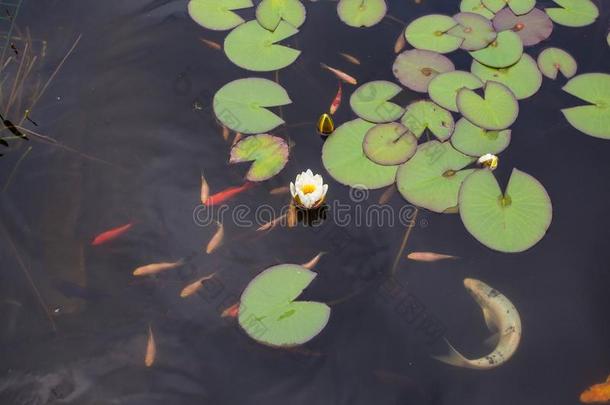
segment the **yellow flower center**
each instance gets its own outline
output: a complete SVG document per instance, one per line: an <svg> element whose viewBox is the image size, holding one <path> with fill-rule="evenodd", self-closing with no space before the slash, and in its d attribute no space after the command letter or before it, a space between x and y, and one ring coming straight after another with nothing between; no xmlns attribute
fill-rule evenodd
<svg viewBox="0 0 610 405"><path fill-rule="evenodd" d="M309 194L315 191L316 190L316 186L312 184L306 184L301 187L301 191L305 194Z"/></svg>

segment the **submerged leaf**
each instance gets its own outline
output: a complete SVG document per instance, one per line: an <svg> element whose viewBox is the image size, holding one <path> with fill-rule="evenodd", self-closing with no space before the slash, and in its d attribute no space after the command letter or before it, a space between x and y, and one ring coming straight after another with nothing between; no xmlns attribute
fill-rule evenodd
<svg viewBox="0 0 610 405"><path fill-rule="evenodd" d="M433 101L442 107L452 111L457 112L458 110L456 102L458 92L463 88L476 89L483 87L483 82L476 76L468 72L460 71L454 71L441 74L435 77L430 83L428 87L428 91L430 96Z"/></svg>
<svg viewBox="0 0 610 405"><path fill-rule="evenodd" d="M241 296L238 319L239 325L251 338L263 344L276 347L289 347L303 344L317 336L324 328L328 322L330 315L330 308L326 304L308 301L295 301L302 292L313 280L317 274L299 265L284 264L271 267L257 275L247 286Z"/></svg>
<svg viewBox="0 0 610 405"><path fill-rule="evenodd" d="M405 37L410 44L417 49L433 51L441 53L447 53L458 49L463 39L448 34L448 31L459 24L449 16L437 14L430 14L418 18L411 22L405 29Z"/></svg>
<svg viewBox="0 0 610 405"><path fill-rule="evenodd" d="M505 192L503 193L494 175L487 169L478 170L466 178L459 193L460 216L467 230L478 240L489 248L503 252L513 253L527 250L541 240L550 225L552 218L552 206L551 201L546 191L540 182L531 176L514 168Z"/></svg>
<svg viewBox="0 0 610 405"><path fill-rule="evenodd" d="M289 149L285 141L281 138L267 134L260 134L245 138L236 144L231 150L230 159L230 163L237 163L254 161L247 174L246 178L251 181L264 181L278 174L284 167L288 161Z"/></svg>
<svg viewBox="0 0 610 405"><path fill-rule="evenodd" d="M496 39L485 48L475 51L470 52L470 55L475 59L481 63L491 67L500 68L506 67L515 63L520 59L523 52L523 45L519 36L512 31L503 31L497 34Z"/></svg>
<svg viewBox="0 0 610 405"><path fill-rule="evenodd" d="M478 14L466 12L462 12L453 16L453 18L459 25L454 27L447 31L448 34L464 39L459 48L466 50L478 50L484 48L492 42L496 38L497 34L493 27L491 22L486 18Z"/></svg>
<svg viewBox="0 0 610 405"><path fill-rule="evenodd" d="M591 104L563 109L561 111L572 126L586 134L595 137L606 139L610 139L610 75L603 73L587 73L572 78L563 88L564 91L578 98Z"/></svg>
<svg viewBox="0 0 610 405"><path fill-rule="evenodd" d="M515 14L519 15L527 13L533 9L536 3L536 0L482 0L483 4L489 9L493 12L496 13L503 9L507 5Z"/></svg>
<svg viewBox="0 0 610 405"><path fill-rule="evenodd" d="M384 0L340 0L337 6L337 12L340 19L349 26L356 27L370 27L380 22L387 12L387 6Z"/></svg>
<svg viewBox="0 0 610 405"><path fill-rule="evenodd" d="M415 154L417 147L417 138L404 126L398 123L388 123L376 125L367 132L363 142L363 149L368 158L377 163L383 165L396 165L404 163L408 160Z"/></svg>
<svg viewBox="0 0 610 405"><path fill-rule="evenodd" d="M445 140L449 138L453 132L454 126L454 119L450 112L430 101L426 100L421 100L410 104L406 109L405 113L401 119L402 124L407 127L418 139L427 128L440 140Z"/></svg>
<svg viewBox="0 0 610 405"><path fill-rule="evenodd" d="M535 45L542 41L547 39L551 34L553 30L553 24L547 14L536 8L532 9L529 13L518 16L509 9L505 8L496 14L493 20L493 25L496 31L512 30L520 37L524 46L530 46Z"/></svg>
<svg viewBox="0 0 610 405"><path fill-rule="evenodd" d="M497 69L485 66L474 60L471 66L471 72L484 81L493 81L501 83L508 87L514 94L518 100L524 99L532 96L540 89L542 82L542 76L534 59L527 54L524 53L519 61L510 67Z"/></svg>
<svg viewBox="0 0 610 405"><path fill-rule="evenodd" d="M278 84L270 80L261 78L248 78L231 81L218 90L213 99L213 106L216 116L225 126L239 133L253 134L266 132L284 123L282 119L270 111L266 107L282 106L292 102L284 89Z"/></svg>
<svg viewBox="0 0 610 405"><path fill-rule="evenodd" d="M508 147L511 137L511 129L501 130L486 130L473 124L465 118L461 118L456 124L454 132L451 138L451 143L455 149L465 154L475 157L479 157L488 154L498 154Z"/></svg>
<svg viewBox="0 0 610 405"><path fill-rule="evenodd" d="M256 11L256 17L260 25L268 30L273 31L277 28L281 21L283 20L296 28L300 27L304 22L306 17L306 10L303 4L298 0L262 0L258 5Z"/></svg>
<svg viewBox="0 0 610 405"><path fill-rule="evenodd" d="M254 6L251 0L190 0L188 4L188 10L189 14L194 21L205 28L222 31L231 29L244 22L243 18L232 11L247 8Z"/></svg>
<svg viewBox="0 0 610 405"><path fill-rule="evenodd" d="M486 18L492 19L495 13L490 10L483 4L481 0L462 0L460 4L460 11L465 12L470 12L478 14Z"/></svg>
<svg viewBox="0 0 610 405"><path fill-rule="evenodd" d="M415 49L404 51L397 56L392 68L395 77L406 87L412 90L420 92L427 92L429 83L436 75L455 70L454 65L449 58L436 52Z"/></svg>
<svg viewBox="0 0 610 405"><path fill-rule="evenodd" d="M280 69L289 65L296 60L300 53L300 51L281 45L277 45L276 43L290 37L299 31L288 23L281 20L275 31L270 31L261 26L255 19L239 26L229 33L226 38L224 44L224 50L228 58L239 67L254 71L271 71Z"/></svg>
<svg viewBox="0 0 610 405"><path fill-rule="evenodd" d="M406 200L415 205L440 213L458 205L458 193L462 182L474 169L461 170L476 160L455 150L449 142L442 143L437 141L429 141L419 146L415 155L408 161L400 166L396 177L398 190Z"/></svg>
<svg viewBox="0 0 610 405"><path fill-rule="evenodd" d="M402 91L401 87L394 83L387 81L380 80L366 83L356 89L350 98L350 104L352 109L359 117L375 123L389 122L398 119L404 112L403 108L396 104L388 101Z"/></svg>
<svg viewBox="0 0 610 405"><path fill-rule="evenodd" d="M552 48L547 48L540 53L538 57L538 66L542 74L551 79L556 79L559 70L566 78L571 78L576 74L577 68L577 61L567 52L558 48L550 47Z"/></svg>
<svg viewBox="0 0 610 405"><path fill-rule="evenodd" d="M363 151L363 142L367 132L376 125L361 119L356 119L343 124L325 141L322 151L322 162L329 174L338 182L353 187L365 187L370 190L385 187L394 182L397 169L397 166L388 166L380 165L370 160Z"/></svg>
<svg viewBox="0 0 610 405"><path fill-rule="evenodd" d="M553 21L559 24L570 27L580 27L590 25L596 20L599 15L599 11L596 5L591 0L552 0L561 7L544 9L546 12Z"/></svg>
<svg viewBox="0 0 610 405"><path fill-rule="evenodd" d="M513 124L517 117L519 109L517 101L514 95L505 85L492 81L488 81L485 86L484 93L484 97L481 97L472 90L465 88L459 91L457 99L457 105L460 112L464 117L476 125L489 130L499 130L507 128Z"/></svg>

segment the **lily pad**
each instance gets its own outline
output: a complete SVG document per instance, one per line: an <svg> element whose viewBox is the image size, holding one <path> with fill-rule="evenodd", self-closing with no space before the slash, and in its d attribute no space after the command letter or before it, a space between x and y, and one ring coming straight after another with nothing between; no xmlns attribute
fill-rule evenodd
<svg viewBox="0 0 610 405"><path fill-rule="evenodd" d="M213 99L213 107L215 114L219 121L232 130L245 134L254 134L266 132L284 123L282 119L265 108L286 105L292 102L284 88L271 80L260 78L247 78L231 81L218 90Z"/></svg>
<svg viewBox="0 0 610 405"><path fill-rule="evenodd" d="M428 100L419 100L407 106L405 113L401 119L402 124L406 127L419 139L425 130L429 129L432 134L441 140L445 140L449 138L453 132L455 123L453 117L449 111Z"/></svg>
<svg viewBox="0 0 610 405"><path fill-rule="evenodd" d="M259 274L250 282L241 295L238 320L240 326L251 338L263 344L275 347L289 347L304 344L319 334L327 324L330 316L330 307L323 303L307 301L295 301L305 288L313 281L317 274L299 265L283 264L270 267Z"/></svg>
<svg viewBox="0 0 610 405"><path fill-rule="evenodd" d="M418 18L411 22L405 29L405 38L413 47L423 50L428 50L443 53L451 52L459 48L462 39L448 34L449 30L457 25L457 22L450 17L445 15L435 14L430 14Z"/></svg>
<svg viewBox="0 0 610 405"><path fill-rule="evenodd" d="M485 48L475 51L470 52L470 55L475 59L481 63L491 67L500 68L506 67L515 63L520 59L523 52L523 45L519 36L512 31L503 31L497 34L496 39Z"/></svg>
<svg viewBox="0 0 610 405"><path fill-rule="evenodd" d="M498 154L507 148L510 142L511 136L511 129L501 130L486 130L473 124L465 118L461 118L456 124L454 132L451 138L451 143L455 149L467 155L478 157L488 154Z"/></svg>
<svg viewBox="0 0 610 405"><path fill-rule="evenodd" d="M462 43L460 45L461 49L472 51L484 48L492 42L496 38L497 34L493 27L492 23L486 18L476 13L462 12L453 16L453 18L459 25L452 28L447 31L448 34L463 39Z"/></svg>
<svg viewBox="0 0 610 405"><path fill-rule="evenodd" d="M568 121L573 127L590 136L606 139L610 139L610 75L603 73L587 73L572 78L563 88L564 91L578 98L591 104L582 106L567 108L561 110Z"/></svg>
<svg viewBox="0 0 610 405"><path fill-rule="evenodd" d="M244 22L244 19L232 11L252 7L253 5L252 0L190 0L188 4L188 12L192 19L198 24L208 29L220 31L232 29Z"/></svg>
<svg viewBox="0 0 610 405"><path fill-rule="evenodd" d="M258 182L266 180L278 174L285 166L288 160L289 150L287 143L281 138L267 134L260 134L245 138L232 147L230 155L230 163L254 162L251 166L246 176L247 180Z"/></svg>
<svg viewBox="0 0 610 405"><path fill-rule="evenodd" d="M489 248L503 252L513 253L527 250L541 240L550 225L552 218L552 206L551 201L545 189L540 182L528 174L513 168L505 193L503 193L494 175L487 169L478 170L466 178L459 193L460 216L466 228L476 239Z"/></svg>
<svg viewBox="0 0 610 405"><path fill-rule="evenodd" d="M485 7L481 0L462 0L460 4L460 11L465 12L470 12L478 14L486 18L491 19L494 17L494 12Z"/></svg>
<svg viewBox="0 0 610 405"><path fill-rule="evenodd" d="M363 149L368 158L374 162L383 165L396 165L404 163L408 160L415 154L417 147L417 138L404 126L398 123L388 123L376 125L367 132L363 142Z"/></svg>
<svg viewBox="0 0 610 405"><path fill-rule="evenodd" d="M387 5L384 0L340 0L337 6L337 12L339 17L346 25L358 28L359 27L370 27L375 25L381 21L387 12Z"/></svg>
<svg viewBox="0 0 610 405"><path fill-rule="evenodd" d="M394 63L392 68L394 75L405 87L418 92L427 92L429 83L436 75L455 70L453 62L445 56L431 51L414 49L405 51L399 54Z"/></svg>
<svg viewBox="0 0 610 405"><path fill-rule="evenodd" d="M325 142L322 151L322 162L329 174L337 181L342 184L354 187L360 187L371 189L386 187L394 182L398 166L388 166L380 165L370 160L363 151L363 142L367 132L376 125L359 118L342 124Z"/></svg>
<svg viewBox="0 0 610 405"><path fill-rule="evenodd" d="M500 31L511 30L519 35L524 46L533 46L546 39L550 36L553 30L553 24L546 13L536 8L532 9L529 13L522 15L516 15L510 9L506 8L496 14L493 20L493 25L496 31Z"/></svg>
<svg viewBox="0 0 610 405"><path fill-rule="evenodd" d="M255 19L239 26L229 33L225 39L224 46L224 50L228 58L239 67L254 71L271 71L280 69L289 65L300 55L300 51L281 45L275 43L290 37L299 31L288 23L281 21L274 31L270 31L261 26Z"/></svg>
<svg viewBox="0 0 610 405"><path fill-rule="evenodd" d="M366 83L361 86L354 92L350 98L350 104L353 111L360 117L368 121L378 123L394 121L401 117L404 112L402 107L389 101L403 90L400 86L392 82L379 80Z"/></svg>
<svg viewBox="0 0 610 405"><path fill-rule="evenodd" d="M527 98L532 96L540 89L542 82L542 76L534 59L527 54L524 53L519 61L515 64L506 68L497 69L485 66L476 61L472 61L471 69L472 73L484 81L493 81L501 83L507 86L513 93L518 100Z"/></svg>
<svg viewBox="0 0 610 405"><path fill-rule="evenodd" d="M547 48L540 53L538 57L538 66L543 75L551 79L556 79L559 70L567 79L573 77L577 71L577 61L567 52L558 48L550 47L552 48Z"/></svg>
<svg viewBox="0 0 610 405"><path fill-rule="evenodd" d="M596 20L599 15L599 11L596 5L591 0L552 0L561 7L553 8L546 8L545 11L552 20L558 24L570 27L580 27L590 25Z"/></svg>
<svg viewBox="0 0 610 405"><path fill-rule="evenodd" d="M460 187L463 181L474 169L461 170L474 162L474 158L463 154L454 149L449 142L442 143L434 140L419 145L416 154L408 161L400 166L396 177L398 190L406 200L415 205L437 212L441 213L458 205L458 195Z"/></svg>
<svg viewBox="0 0 610 405"><path fill-rule="evenodd" d="M304 23L306 16L306 10L303 4L298 0L262 0L258 5L256 9L256 17L260 25L268 30L273 31L278 27L280 21L284 20L295 28L299 28Z"/></svg>
<svg viewBox="0 0 610 405"><path fill-rule="evenodd" d="M458 92L463 88L476 89L483 87L483 82L476 76L468 72L460 71L454 71L441 74L435 77L430 83L428 87L428 91L431 99L436 103L442 107L455 112L458 112L456 101Z"/></svg>
<svg viewBox="0 0 610 405"><path fill-rule="evenodd" d="M515 14L520 15L527 13L532 10L535 6L537 0L482 0L483 4L489 9L493 12L496 13L503 9L507 5Z"/></svg>
<svg viewBox="0 0 610 405"><path fill-rule="evenodd" d="M489 81L485 83L484 93L484 97L481 97L472 90L464 88L459 91L457 99L457 105L460 112L463 116L474 124L485 129L492 130L499 130L507 128L511 126L517 118L519 109L518 103L514 95L509 88L502 84L493 81Z"/></svg>

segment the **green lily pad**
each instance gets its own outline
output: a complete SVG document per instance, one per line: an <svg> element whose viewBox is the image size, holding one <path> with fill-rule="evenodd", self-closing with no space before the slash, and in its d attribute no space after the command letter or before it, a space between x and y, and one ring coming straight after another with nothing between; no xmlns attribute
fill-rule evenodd
<svg viewBox="0 0 610 405"><path fill-rule="evenodd" d="M488 66L497 68L501 68L509 66L515 63L520 59L523 52L523 45L519 36L514 31L503 31L497 34L496 39L485 48L475 51L470 52L470 55L479 62Z"/></svg>
<svg viewBox="0 0 610 405"><path fill-rule="evenodd" d="M485 129L492 130L499 130L507 128L511 126L517 118L519 109L518 103L513 93L504 85L493 81L489 81L485 83L484 93L484 97L481 97L472 90L464 88L459 91L457 99L457 105L460 112L463 116L474 124Z"/></svg>
<svg viewBox="0 0 610 405"><path fill-rule="evenodd" d="M543 75L551 79L556 79L559 70L567 79L573 77L577 71L577 61L567 52L558 48L550 47L552 48L547 48L540 53L538 57L538 66Z"/></svg>
<svg viewBox="0 0 610 405"><path fill-rule="evenodd" d="M329 174L337 181L342 184L354 187L360 187L371 189L386 187L394 182L398 166L390 166L380 165L370 160L363 151L363 142L367 132L376 125L359 118L345 123L334 131L325 142L322 151L322 162Z"/></svg>
<svg viewBox="0 0 610 405"><path fill-rule="evenodd" d="M230 163L254 162L251 166L246 176L247 180L258 182L266 180L278 174L285 166L288 160L289 150L287 143L281 138L267 134L260 134L245 138L232 147L230 154Z"/></svg>
<svg viewBox="0 0 610 405"><path fill-rule="evenodd" d="M596 5L591 0L552 0L561 7L553 8L546 8L545 11L553 21L559 24L570 27L580 27L590 25L596 20L599 15L599 11Z"/></svg>
<svg viewBox="0 0 610 405"><path fill-rule="evenodd" d="M358 28L359 27L370 27L375 25L381 21L387 12L387 6L384 0L340 0L337 6L337 12L339 17L346 25Z"/></svg>
<svg viewBox="0 0 610 405"><path fill-rule="evenodd" d="M298 0L262 0L258 5L256 9L256 17L260 25L268 30L273 31L278 27L280 21L284 20L295 28L299 28L304 23L306 16L306 10L303 4Z"/></svg>
<svg viewBox="0 0 610 405"><path fill-rule="evenodd" d="M398 190L406 200L415 205L437 212L441 213L458 205L458 195L460 187L463 181L474 169L461 170L474 162L474 158L463 154L454 149L449 142L442 143L434 140L419 145L416 154L408 161L399 167L396 178Z"/></svg>
<svg viewBox="0 0 610 405"><path fill-rule="evenodd" d="M228 58L239 67L254 71L271 71L280 69L289 65L296 60L300 53L300 51L281 45L275 43L290 37L299 31L288 23L281 21L274 31L270 31L261 26L255 19L239 26L229 33L225 39L224 46L224 50Z"/></svg>
<svg viewBox="0 0 610 405"><path fill-rule="evenodd" d="M465 12L470 12L478 14L486 18L491 19L494 17L494 13L490 10L483 4L481 0L462 0L460 4L460 11Z"/></svg>
<svg viewBox="0 0 610 405"><path fill-rule="evenodd" d="M424 50L413 49L402 52L397 56L392 68L394 75L405 87L418 92L427 92L429 83L436 75L455 70L453 62L445 56L435 52Z"/></svg>
<svg viewBox="0 0 610 405"><path fill-rule="evenodd" d="M551 201L546 191L540 182L530 175L516 169L512 171L505 193L503 193L493 173L485 168L477 171L466 178L462 185L459 195L460 216L466 228L476 239L489 248L503 252L513 253L527 250L541 240L550 225L552 218L552 206Z"/></svg>
<svg viewBox="0 0 610 405"><path fill-rule="evenodd" d="M367 132L363 142L363 149L368 158L374 162L383 165L396 165L404 163L408 160L415 154L417 147L417 138L404 126L398 123L388 123L376 125Z"/></svg>
<svg viewBox="0 0 610 405"><path fill-rule="evenodd" d="M496 13L503 9L507 5L515 14L520 15L527 13L532 10L535 6L537 0L482 0L483 4L489 9L493 12Z"/></svg>
<svg viewBox="0 0 610 405"><path fill-rule="evenodd" d="M456 101L458 92L463 88L476 89L483 87L483 82L476 76L468 72L460 71L454 71L441 74L435 77L430 83L428 87L428 91L431 99L436 103L442 107L455 112L458 112Z"/></svg>
<svg viewBox="0 0 610 405"><path fill-rule="evenodd" d="M453 16L453 18L459 25L452 28L447 31L448 34L463 39L463 41L460 45L461 49L472 51L484 48L494 41L497 35L490 20L476 13L462 12Z"/></svg>
<svg viewBox="0 0 610 405"><path fill-rule="evenodd" d="M567 108L561 110L568 121L573 127L590 136L606 139L610 139L610 75L603 73L587 73L572 78L562 89L568 93L578 98L591 104L582 106Z"/></svg>
<svg viewBox="0 0 610 405"><path fill-rule="evenodd" d="M530 56L524 53L519 61L515 64L506 68L497 69L485 66L473 60L471 68L472 73L484 81L493 81L501 83L508 87L513 93L518 100L527 98L532 96L540 89L542 82L542 76L538 68L536 61Z"/></svg>
<svg viewBox="0 0 610 405"><path fill-rule="evenodd" d="M283 264L270 267L259 274L250 282L241 295L238 320L240 326L251 338L263 344L275 347L290 347L303 344L309 341L319 334L327 324L330 316L330 307L323 303L307 301L295 301L305 288L313 281L317 274L301 266L292 264Z"/></svg>
<svg viewBox="0 0 610 405"><path fill-rule="evenodd" d="M455 123L453 117L449 111L428 100L422 100L409 104L406 109L405 113L401 119L401 123L406 127L418 138L419 138L427 128L434 136L441 140L445 140L449 138L453 132Z"/></svg>
<svg viewBox="0 0 610 405"><path fill-rule="evenodd" d="M361 86L354 92L350 98L350 104L353 111L360 117L368 121L376 123L388 122L396 120L401 117L404 112L403 108L396 104L389 101L403 90L400 86L392 82L379 80L366 83Z"/></svg>
<svg viewBox="0 0 610 405"><path fill-rule="evenodd" d="M292 102L284 88L271 80L260 78L246 78L231 81L218 90L213 99L213 108L217 119L227 127L237 132L248 134L254 134L266 132L284 123L282 119L265 108L286 105Z"/></svg>
<svg viewBox="0 0 610 405"><path fill-rule="evenodd" d="M546 39L550 36L553 30L553 23L546 13L536 8L532 9L529 13L522 15L516 15L510 9L506 8L496 14L493 20L493 25L496 31L500 31L511 30L519 35L524 46L533 46Z"/></svg>
<svg viewBox="0 0 610 405"><path fill-rule="evenodd" d="M458 49L463 39L447 34L449 30L457 25L457 22L450 17L445 15L435 14L430 14L418 18L411 22L405 29L405 38L412 46L418 49L434 51L440 53L447 53Z"/></svg>
<svg viewBox="0 0 610 405"><path fill-rule="evenodd" d="M244 19L232 11L252 7L253 5L252 0L190 0L188 4L188 12L192 19L198 24L208 29L221 31L231 29L243 23Z"/></svg>
<svg viewBox="0 0 610 405"><path fill-rule="evenodd" d="M486 130L473 124L465 118L461 118L456 124L454 132L451 138L451 143L455 149L467 155L478 157L488 154L498 154L508 147L511 137L511 129L501 130Z"/></svg>

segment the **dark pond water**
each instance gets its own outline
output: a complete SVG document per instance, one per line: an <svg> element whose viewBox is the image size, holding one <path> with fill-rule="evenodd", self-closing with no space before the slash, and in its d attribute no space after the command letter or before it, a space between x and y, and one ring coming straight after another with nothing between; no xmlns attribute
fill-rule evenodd
<svg viewBox="0 0 610 405"><path fill-rule="evenodd" d="M283 207L288 197L268 195L271 188L288 184L297 173L308 168L323 175L330 187L329 200L346 204L351 221L339 224L336 211L328 210L326 221L316 227L277 228L266 234L255 233L257 225L241 226L225 219L226 244L211 256L201 252L216 227L196 225L192 214L198 203L200 174L203 169L214 192L242 183L246 167L227 165L228 147L209 107L213 93L228 81L250 75L230 63L222 53L203 46L200 37L221 41L226 33L211 33L194 24L185 12L186 1L114 0L25 0L20 8L12 41L22 53L28 32L36 59L29 77L7 112L7 104L14 71L3 71L2 110L10 120L19 121L35 89L47 81L79 36L83 36L37 103L23 126L54 139L11 140L0 162L0 404L285 404L575 404L582 389L605 378L610 371L609 272L610 142L581 134L566 123L559 109L577 103L560 89L565 79L546 80L537 95L522 102L511 145L502 155L498 175L505 183L513 166L532 174L544 184L553 200L554 218L546 238L528 252L510 255L493 252L469 236L458 216L419 212L406 251L436 251L458 255L462 259L425 264L400 260L391 286L387 279L406 228L401 225L368 226L356 220L384 191L372 191L364 201L330 178L320 163L321 140L312 124L327 107L336 90L336 80L319 66L319 61L345 68L364 82L375 79L392 80L393 44L402 27L388 18L371 29L351 29L337 19L334 2L307 3L308 18L295 40L303 53L296 64L280 72L280 81L295 102L282 110L288 124L311 123L275 131L295 142L289 164L277 177L240 195L228 205ZM330 322L321 334L298 351L274 350L256 344L241 331L234 320L219 317L221 311L235 302L253 276L274 263L304 263L321 250L329 252L315 269L319 274L304 296L333 305ZM470 358L486 354L487 331L478 306L462 286L465 276L483 280L507 295L521 312L524 338L514 358L490 372L453 368L430 357L445 351L442 334ZM556 26L551 40L527 50L533 56L550 43L570 51L579 63L579 72L609 72L610 51L605 41L610 12L608 2L597 1L601 14L595 25L574 29ZM404 21L429 13L454 14L458 3L441 0L390 1L390 14ZM189 257L187 265L154 277L135 279L131 273L138 265ZM114 242L95 247L89 245L95 234L132 221L134 228ZM216 270L216 282L188 299L178 297L184 284ZM146 369L143 361L148 324L154 329L158 351L155 366ZM345 51L362 59L362 66L349 66L337 53ZM388 203L397 213L406 203L397 193ZM336 116L339 123L354 118L345 104ZM454 57L457 68L468 69L469 58ZM405 91L404 102L421 96Z"/></svg>

